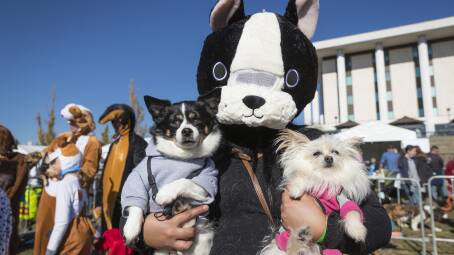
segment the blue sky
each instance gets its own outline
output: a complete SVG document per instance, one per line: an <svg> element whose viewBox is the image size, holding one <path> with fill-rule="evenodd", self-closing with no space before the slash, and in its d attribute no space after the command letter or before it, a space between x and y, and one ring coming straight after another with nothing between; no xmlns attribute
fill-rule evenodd
<svg viewBox="0 0 454 255"><path fill-rule="evenodd" d="M56 109L61 109L66 103L75 102L89 107L97 118L107 106L113 103L128 103L128 84L131 78L135 80L139 98L146 94L173 100L191 99L197 96L195 77L197 65L203 40L209 32L208 14L215 0L170 1L140 0L123 1L77 0L48 0L36 1L14 0L0 0L0 123L11 129L20 142L36 141L36 113L41 112L45 120L50 106L50 94L54 86L57 94ZM314 41L454 15L454 0L423 1L419 0L385 0L377 1L355 0L342 1L322 0L319 24ZM264 9L280 13L285 9L286 1L266 0L245 1L246 12L250 14ZM67 129L65 122L58 115L56 129L59 133ZM152 122L147 113L145 121L149 126ZM98 125L97 134L103 127Z"/></svg>

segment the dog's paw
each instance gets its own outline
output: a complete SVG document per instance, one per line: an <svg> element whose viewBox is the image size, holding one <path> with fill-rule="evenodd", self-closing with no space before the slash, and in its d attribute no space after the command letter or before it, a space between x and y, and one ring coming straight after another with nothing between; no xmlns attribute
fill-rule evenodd
<svg viewBox="0 0 454 255"><path fill-rule="evenodd" d="M142 227L143 221L143 217L142 210L139 208L132 207L127 210L129 210L129 214L127 220L123 229L124 236L127 244L131 244L132 243L136 240L140 233Z"/></svg>
<svg viewBox="0 0 454 255"><path fill-rule="evenodd" d="M366 237L367 231L366 227L365 227L361 221L361 217L359 213L355 211L351 211L353 212L348 213L344 221L344 227L347 234L357 242L364 242Z"/></svg>
<svg viewBox="0 0 454 255"><path fill-rule="evenodd" d="M291 198L296 198L294 199L301 197L303 193L303 186L300 182L295 180L296 181L290 182L287 186L287 190Z"/></svg>
<svg viewBox="0 0 454 255"><path fill-rule="evenodd" d="M177 198L179 194L176 192L174 190L172 185L166 185L158 192L155 198L156 203L160 205L161 206L165 206L172 203Z"/></svg>
<svg viewBox="0 0 454 255"><path fill-rule="evenodd" d="M312 239L311 231L309 226L305 226L303 227L297 231L298 240L299 240L305 243L309 243Z"/></svg>

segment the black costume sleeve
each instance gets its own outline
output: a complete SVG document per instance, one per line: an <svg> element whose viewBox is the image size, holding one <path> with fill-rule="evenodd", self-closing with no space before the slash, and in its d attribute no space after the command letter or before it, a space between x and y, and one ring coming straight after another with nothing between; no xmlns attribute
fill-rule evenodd
<svg viewBox="0 0 454 255"><path fill-rule="evenodd" d="M339 249L344 253L353 254L368 254L388 244L391 237L391 222L384 208L381 206L375 193L371 193L360 206L364 215L364 223L367 229L367 234L365 243L357 243L352 239L346 235L342 227L339 214L335 213L330 214L328 221L328 225L326 234L326 238L323 244L324 248Z"/></svg>
<svg viewBox="0 0 454 255"><path fill-rule="evenodd" d="M137 135L136 134L134 140L135 144L133 154L133 165L134 167L138 165L143 159L146 155L146 148L148 144L147 143L143 138Z"/></svg>

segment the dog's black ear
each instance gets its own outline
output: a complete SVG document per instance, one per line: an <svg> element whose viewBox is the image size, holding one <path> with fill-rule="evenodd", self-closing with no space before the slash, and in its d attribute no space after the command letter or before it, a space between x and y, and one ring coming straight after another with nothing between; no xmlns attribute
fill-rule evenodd
<svg viewBox="0 0 454 255"><path fill-rule="evenodd" d="M217 113L218 109L218 105L220 101L221 92L221 88L216 88L205 94L198 97L197 102L202 105L206 107L207 111L212 115L215 116Z"/></svg>
<svg viewBox="0 0 454 255"><path fill-rule="evenodd" d="M210 25L213 31L216 31L225 27L228 25L245 18L245 16L243 0L218 0L216 4L213 8L210 15Z"/></svg>
<svg viewBox="0 0 454 255"><path fill-rule="evenodd" d="M301 32L305 34L307 38L311 39L315 32L319 14L319 0L289 0L284 16L291 22L299 28Z"/></svg>
<svg viewBox="0 0 454 255"><path fill-rule="evenodd" d="M167 100L163 100L146 95L145 97L144 95L144 100L148 110L152 116L155 121L167 107L171 106L171 102Z"/></svg>

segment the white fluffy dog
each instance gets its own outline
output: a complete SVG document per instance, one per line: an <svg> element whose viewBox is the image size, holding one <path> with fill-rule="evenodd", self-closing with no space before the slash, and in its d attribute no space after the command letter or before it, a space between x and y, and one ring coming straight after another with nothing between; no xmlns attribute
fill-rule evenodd
<svg viewBox="0 0 454 255"><path fill-rule="evenodd" d="M278 151L282 152L280 162L284 169L282 187L286 189L291 197L296 199L307 193L318 199L324 207L327 214L333 211L339 212L346 233L356 241L362 243L365 239L367 230L362 222L362 213L358 205L370 192L370 185L364 165L361 161L361 157L358 146L362 141L356 138L343 141L330 135L325 135L315 140L311 141L301 133L287 129L284 129L276 142L278 146ZM273 240L262 250L261 254L320 254L320 249L316 242L313 242L311 232L308 226L303 226L298 229L291 229L287 231L282 228Z"/></svg>

